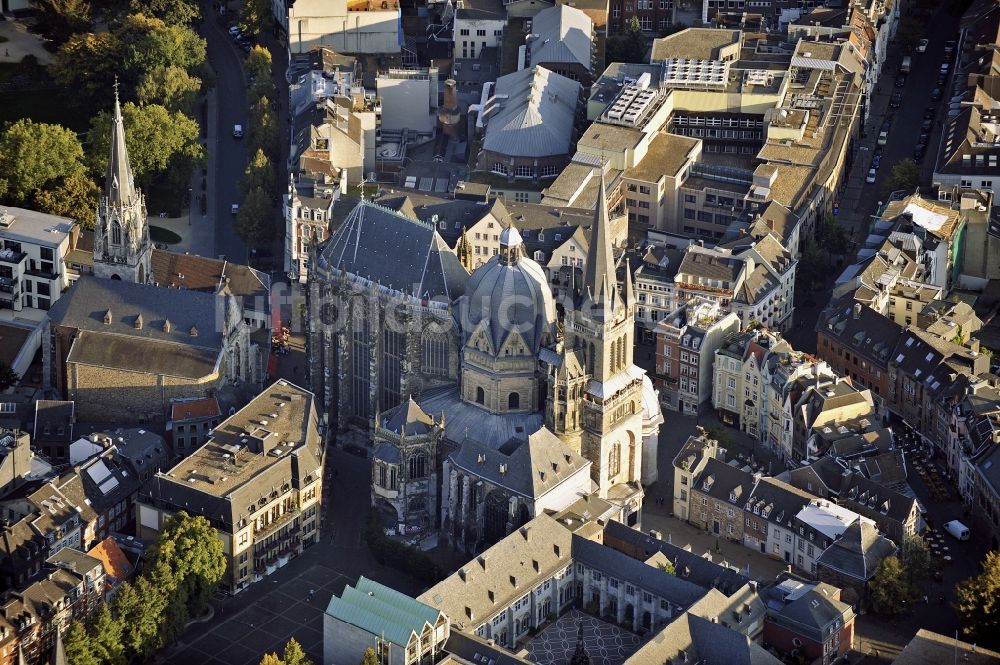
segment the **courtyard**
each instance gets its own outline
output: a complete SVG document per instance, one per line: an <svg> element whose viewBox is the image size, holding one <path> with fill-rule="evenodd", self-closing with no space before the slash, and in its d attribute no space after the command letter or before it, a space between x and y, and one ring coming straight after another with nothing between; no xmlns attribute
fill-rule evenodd
<svg viewBox="0 0 1000 665"><path fill-rule="evenodd" d="M526 644L526 649L531 660L539 665L561 665L568 663L576 648L579 633L582 627L582 638L585 650L593 665L618 665L639 649L641 642L639 637L616 626L576 610L571 610L543 630Z"/></svg>

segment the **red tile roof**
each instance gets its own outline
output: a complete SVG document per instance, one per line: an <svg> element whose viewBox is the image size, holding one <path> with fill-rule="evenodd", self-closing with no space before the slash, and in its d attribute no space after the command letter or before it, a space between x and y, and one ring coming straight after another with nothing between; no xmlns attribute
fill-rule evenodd
<svg viewBox="0 0 1000 665"><path fill-rule="evenodd" d="M182 420L206 418L222 415L217 399L213 397L209 397L195 400L186 400L172 403L171 416L172 420Z"/></svg>
<svg viewBox="0 0 1000 665"><path fill-rule="evenodd" d="M125 555L112 537L107 537L91 549L87 554L101 560L106 574L115 578L120 581L125 581L131 578L134 571L132 566Z"/></svg>

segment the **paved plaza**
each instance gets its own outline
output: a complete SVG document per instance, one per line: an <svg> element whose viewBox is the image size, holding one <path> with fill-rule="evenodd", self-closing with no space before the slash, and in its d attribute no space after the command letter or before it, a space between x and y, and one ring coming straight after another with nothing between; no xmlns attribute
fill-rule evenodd
<svg viewBox="0 0 1000 665"><path fill-rule="evenodd" d="M542 631L525 646L531 660L539 665L563 665L569 661L575 650L580 626L583 628L583 640L587 654L593 665L618 665L640 648L641 641L639 637L616 626L576 610L572 610Z"/></svg>

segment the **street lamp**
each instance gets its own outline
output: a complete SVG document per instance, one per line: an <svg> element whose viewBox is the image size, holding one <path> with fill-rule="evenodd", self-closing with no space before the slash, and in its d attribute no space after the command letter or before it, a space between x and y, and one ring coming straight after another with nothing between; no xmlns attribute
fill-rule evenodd
<svg viewBox="0 0 1000 665"><path fill-rule="evenodd" d="M187 190L188 196L188 222L190 226L192 223L192 214L193 204L192 189L190 186Z"/></svg>

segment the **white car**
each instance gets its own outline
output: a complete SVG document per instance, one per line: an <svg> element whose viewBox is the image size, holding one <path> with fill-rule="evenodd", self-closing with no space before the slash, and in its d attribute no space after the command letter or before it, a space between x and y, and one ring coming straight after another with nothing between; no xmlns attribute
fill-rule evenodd
<svg viewBox="0 0 1000 665"><path fill-rule="evenodd" d="M235 124L233 130L233 137L238 139L243 137L244 134L243 129L241 124Z"/></svg>
<svg viewBox="0 0 1000 665"><path fill-rule="evenodd" d="M231 205L231 214L233 215L237 215L239 211L240 205L235 203Z"/></svg>
<svg viewBox="0 0 1000 665"><path fill-rule="evenodd" d="M921 39L917 47L916 46L916 51L920 53L924 53L929 45L929 40L925 38L926 39Z"/></svg>
<svg viewBox="0 0 1000 665"><path fill-rule="evenodd" d="M874 168L870 168L866 177L866 183L872 184L876 182L877 170Z"/></svg>

